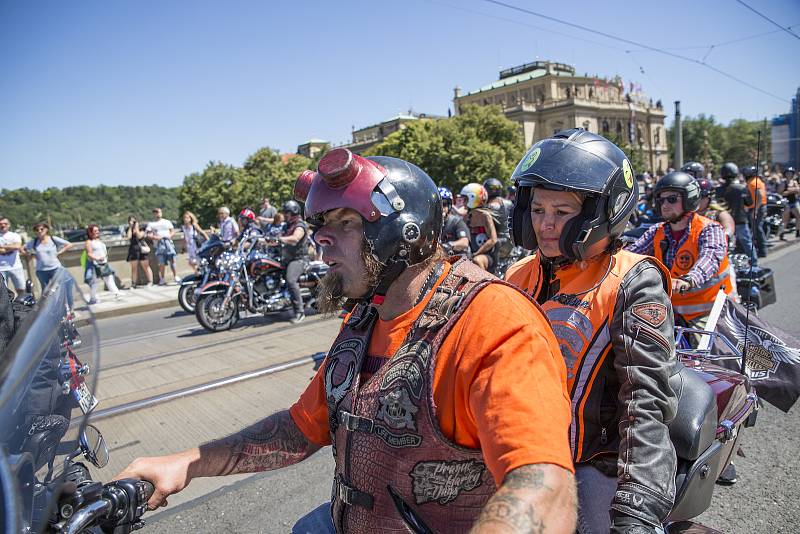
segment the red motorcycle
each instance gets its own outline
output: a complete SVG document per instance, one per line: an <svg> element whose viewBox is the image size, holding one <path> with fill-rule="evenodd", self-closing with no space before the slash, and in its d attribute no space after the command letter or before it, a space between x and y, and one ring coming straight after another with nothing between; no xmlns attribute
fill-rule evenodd
<svg viewBox="0 0 800 534"><path fill-rule="evenodd" d="M195 309L195 313L199 323L209 331L220 331L232 328L239 320L241 311L246 311L256 314L266 314L292 309L291 299L285 279L285 270L274 253L263 251L263 238L259 235L255 235L242 241L236 251L223 252L216 260L219 278L209 282L199 289ZM315 292L318 282L326 274L328 267L325 263L311 261L300 279L301 294L305 307L313 307L315 303Z"/></svg>

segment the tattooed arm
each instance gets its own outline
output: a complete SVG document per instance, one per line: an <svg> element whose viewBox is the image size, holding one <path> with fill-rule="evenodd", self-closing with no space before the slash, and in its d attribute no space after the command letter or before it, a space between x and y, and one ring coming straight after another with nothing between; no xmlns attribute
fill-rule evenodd
<svg viewBox="0 0 800 534"><path fill-rule="evenodd" d="M573 475L567 469L551 464L530 464L515 469L507 474L500 488L484 507L472 530L472 534L509 533L575 533L577 500Z"/></svg>
<svg viewBox="0 0 800 534"><path fill-rule="evenodd" d="M193 478L264 471L292 465L306 458L318 450L319 446L309 441L296 425L287 410L277 413L233 435L174 455L137 459L115 478L138 478L148 480L154 484L156 489L148 503L152 509L168 504L165 498L184 489Z"/></svg>

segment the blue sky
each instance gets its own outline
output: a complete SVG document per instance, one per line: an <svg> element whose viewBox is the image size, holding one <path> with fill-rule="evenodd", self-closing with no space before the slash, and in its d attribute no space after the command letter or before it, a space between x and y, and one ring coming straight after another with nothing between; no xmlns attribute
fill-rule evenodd
<svg viewBox="0 0 800 534"><path fill-rule="evenodd" d="M498 70L542 58L573 64L579 73L615 76L640 84L649 95L663 100L671 116L673 100L681 100L683 115L712 114L725 123L734 118L759 119L786 112L800 82L800 40L780 31L733 0L640 2L606 1L541 2L506 0L511 3L625 38L700 59L710 50L707 46L767 32L775 32L711 50L708 63L783 98L776 99L729 80L701 66L647 51L624 52L634 47L479 0L438 0L306 2L232 1L0 1L0 188L111 184L180 184L185 175L202 169L210 159L238 165L262 145L294 153L297 145L314 136L338 143L349 141L351 128L370 125L407 110L446 115L456 85L468 92L497 79ZM800 34L800 3L796 0L746 0L757 9Z"/></svg>

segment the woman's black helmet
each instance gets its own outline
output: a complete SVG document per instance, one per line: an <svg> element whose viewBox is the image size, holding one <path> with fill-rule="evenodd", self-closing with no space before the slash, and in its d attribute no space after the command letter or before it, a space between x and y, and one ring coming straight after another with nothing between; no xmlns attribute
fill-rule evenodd
<svg viewBox="0 0 800 534"><path fill-rule="evenodd" d="M503 184L499 179L495 178L489 178L482 183L487 192L489 199L502 196L504 192L504 188Z"/></svg>
<svg viewBox="0 0 800 534"><path fill-rule="evenodd" d="M705 176L705 170L703 165L698 162L691 161L684 164L679 170L690 175L699 180Z"/></svg>
<svg viewBox="0 0 800 534"><path fill-rule="evenodd" d="M297 201L293 200L288 200L283 204L281 212L288 213L292 215L301 215L301 206Z"/></svg>
<svg viewBox="0 0 800 534"><path fill-rule="evenodd" d="M701 188L696 179L692 176L684 172L679 171L675 171L664 176L657 182L654 190L655 204L655 210L657 215L661 216L661 205L657 200L661 193L667 191L673 191L680 194L682 201L682 207L684 212L692 212L698 209L701 196Z"/></svg>
<svg viewBox="0 0 800 534"><path fill-rule="evenodd" d="M611 246L622 233L636 205L638 193L632 167L624 152L609 140L580 128L562 131L533 145L517 166L512 177L517 187L517 194L512 214L511 230L514 243L528 249L539 248L532 227L530 206L532 190L537 187L555 190L576 192L585 196L581 212L567 223L559 243L561 255L569 259L587 259L607 250L606 239Z"/></svg>
<svg viewBox="0 0 800 534"><path fill-rule="evenodd" d="M726 162L728 163L723 164L720 170L720 175L723 180L728 181L734 179L738 176L739 172L737 165L731 162Z"/></svg>

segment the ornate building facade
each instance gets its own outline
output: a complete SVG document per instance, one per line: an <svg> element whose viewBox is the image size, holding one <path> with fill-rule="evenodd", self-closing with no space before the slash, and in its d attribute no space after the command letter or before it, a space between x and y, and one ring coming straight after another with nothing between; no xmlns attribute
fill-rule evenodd
<svg viewBox="0 0 800 534"><path fill-rule="evenodd" d="M519 123L526 147L565 128L582 127L589 131L603 135L627 149L639 151L644 167L635 172L665 173L669 166L666 129L664 124L665 114L660 101L654 104L632 85L628 93L619 77L611 80L588 76L577 76L573 66L547 61L537 61L501 71L498 80L475 91L462 95L458 86L454 93L454 107L456 114L466 104L499 105L508 119Z"/></svg>
<svg viewBox="0 0 800 534"><path fill-rule="evenodd" d="M360 154L369 148L379 143L392 133L404 129L407 123L419 121L439 119L443 117L422 113L419 114L409 111L409 113L403 113L377 124L357 129L354 128L352 132L352 142L344 145L342 145L355 153Z"/></svg>

